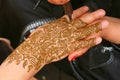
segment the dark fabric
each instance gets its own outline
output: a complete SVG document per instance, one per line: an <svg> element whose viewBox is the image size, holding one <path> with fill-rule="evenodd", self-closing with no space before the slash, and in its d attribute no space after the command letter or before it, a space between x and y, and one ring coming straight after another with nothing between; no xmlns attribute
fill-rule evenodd
<svg viewBox="0 0 120 80"><path fill-rule="evenodd" d="M0 36L3 36L11 40L12 44L12 45L15 49L16 46L18 46L21 34L25 26L31 22L38 19L45 18L54 17L58 18L62 16L63 15L64 15L63 7L62 6L58 6L54 5L48 3L47 0L42 0L38 6L37 6L35 10L34 8L35 6L38 1L39 0L2 0L2 3L0 15L0 24L1 32ZM111 6L106 5L105 7L105 4L107 4L107 2L103 1L100 3L101 2L99 0L94 1L92 0L71 0L73 7L73 9L76 9L80 7L81 6L85 5L89 5L91 7L92 5L90 4L98 5L97 8L104 8L104 9L109 10L105 8L109 8ZM98 4L102 5L104 4L104 6L99 6ZM109 2L108 3L110 3L110 0L105 0ZM94 10L93 6L91 9L93 8ZM98 3L97 1L98 1L99 1Z"/></svg>
<svg viewBox="0 0 120 80"><path fill-rule="evenodd" d="M120 73L119 69L120 65L119 62L120 64L120 47L119 50L115 50L117 49L109 44L111 43L107 44L106 44L107 42L104 43L103 41L103 43L90 49L86 54L81 57L76 59L76 60L72 62L73 64L71 65L75 66L73 68L74 73L77 73L78 75L75 74L75 75L78 79L78 80L119 80L120 76L119 78ZM79 79L81 77L83 79Z"/></svg>
<svg viewBox="0 0 120 80"><path fill-rule="evenodd" d="M0 29L1 27L0 34L1 32L0 36L3 36L11 40L12 42L12 46L14 47L18 46L21 34L25 26L31 22L38 19L45 18L55 17L58 18L64 15L63 7L61 6L59 6L53 5L47 2L47 0L41 0L41 1L38 6L37 6L35 10L34 8L35 6L38 1L39 0L2 0L1 10L0 15ZM90 6L92 10L96 9L95 5L96 6L98 7L96 8L102 8L106 10L106 11L109 10L110 6L105 4L110 4L111 0L101 1L100 3L100 0L71 0L73 7L73 9L76 9L84 5L86 5Z"/></svg>
<svg viewBox="0 0 120 80"><path fill-rule="evenodd" d="M109 15L115 17L120 18L120 3L119 5L120 1L120 0L112 0L112 4Z"/></svg>
<svg viewBox="0 0 120 80"><path fill-rule="evenodd" d="M49 18L53 17L58 18L64 15L63 7L61 6L59 6L53 5L47 2L47 0L42 0L38 6L34 9L35 6L38 1L39 0L3 0L1 8L0 17L0 26L2 26L0 30L1 30L0 35L5 37L11 40L12 45L15 47L19 45L19 41L23 30L24 30L25 26L32 22L37 20L40 19ZM120 58L119 49L115 50L117 49L107 41L91 49L84 55L76 60L75 63L78 67L77 69L80 74L77 76L81 76L84 80L119 80L119 65L120 67L119 60ZM71 0L72 6L73 4L73 9L76 9L84 5L88 5L90 7L90 11L93 11L97 9L102 8L106 10L107 11L107 15L117 17L119 18L120 16L120 4L119 6L120 0ZM75 72L73 72L70 64L67 59L67 58L55 63L55 65L69 74L71 74L71 76L75 75ZM107 54L102 54L100 51L109 48L111 47L112 47L112 51L109 52L109 49L107 50ZM109 63L109 64L107 63L108 61ZM99 54L96 54L97 53Z"/></svg>
<svg viewBox="0 0 120 80"><path fill-rule="evenodd" d="M9 39L13 42L11 42L13 46L14 47L18 46L18 45L22 31L26 25L33 21L38 19L45 18L54 17L52 16L59 18L61 15L62 17L63 11L61 6L57 6L49 4L47 1L48 0L43 0L35 10L34 7L37 2L37 0L4 0L2 6L1 17L1 21L2 25L1 25L3 28L3 32L4 30L3 35L7 38Z"/></svg>
<svg viewBox="0 0 120 80"><path fill-rule="evenodd" d="M0 6L2 2L2 1L3 0L0 0Z"/></svg>
<svg viewBox="0 0 120 80"><path fill-rule="evenodd" d="M7 44L3 41L0 40L0 65L3 61L4 60L5 60L8 55L12 52L11 48L7 45L9 44Z"/></svg>

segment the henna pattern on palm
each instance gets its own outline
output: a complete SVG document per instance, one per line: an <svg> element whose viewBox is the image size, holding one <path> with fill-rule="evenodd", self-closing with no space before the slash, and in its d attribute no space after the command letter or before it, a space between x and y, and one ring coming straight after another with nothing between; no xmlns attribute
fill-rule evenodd
<svg viewBox="0 0 120 80"><path fill-rule="evenodd" d="M35 70L39 70L40 69L46 64L56 61L60 60L68 56L69 53L74 51L78 49L81 49L86 47L90 47L95 45L95 43L94 39L85 40L85 38L91 35L91 34L99 32L101 30L101 26L100 23L97 23L89 26L85 23L83 22L79 19L77 19L70 21L67 16L65 16L61 18L49 23L42 26L36 29L20 46L16 48L13 52L6 60L9 64L10 63L14 61L15 61L17 65L21 63L23 63L23 66L24 68L27 67L29 71L34 68Z"/></svg>

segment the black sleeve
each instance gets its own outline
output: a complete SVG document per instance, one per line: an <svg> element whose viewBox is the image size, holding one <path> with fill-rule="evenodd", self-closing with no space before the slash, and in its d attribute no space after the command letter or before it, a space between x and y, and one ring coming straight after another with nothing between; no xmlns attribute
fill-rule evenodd
<svg viewBox="0 0 120 80"><path fill-rule="evenodd" d="M36 4L39 0L2 0L2 3L0 15L0 27L2 27L1 31L0 36L2 32L3 35L2 36L7 38L10 39L13 47L16 47L19 43L21 36L23 29L24 31L25 26L32 22L37 20L40 19L50 18L53 17L58 18L64 15L64 11L62 6L59 6L53 5L47 2L47 0L42 0L36 8L34 8ZM78 8L84 5L87 5L94 6L90 4L92 3L90 2L93 2L99 6L99 8L103 8L103 9L105 8L107 10L105 7L109 7L108 4L109 4L111 0L103 0L105 1L97 0L71 0L72 4L74 9ZM119 9L116 4L116 7L114 4L114 9L112 12L115 12L113 13L119 14L118 12L116 13L117 12L113 11L117 9ZM113 0L114 2L116 1L114 0Z"/></svg>
<svg viewBox="0 0 120 80"><path fill-rule="evenodd" d="M19 44L21 33L22 35L22 32L26 25L28 25L30 23L39 19L51 18L52 17L58 18L62 16L63 14L64 16L63 8L64 7L60 6L53 5L47 2L47 0L42 0L42 2L40 2L38 6L34 9L35 6L38 1L39 0L3 0L2 11L1 10L2 14L1 16L2 24L4 24L0 26L3 26L4 30L3 31L3 36L11 40L12 46L15 47Z"/></svg>
<svg viewBox="0 0 120 80"><path fill-rule="evenodd" d="M0 64L3 62L12 51L12 50L5 41L1 40L0 41Z"/></svg>

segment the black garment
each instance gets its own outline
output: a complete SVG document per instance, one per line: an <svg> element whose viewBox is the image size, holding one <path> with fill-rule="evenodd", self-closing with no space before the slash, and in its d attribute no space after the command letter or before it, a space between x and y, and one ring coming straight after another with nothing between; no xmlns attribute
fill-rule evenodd
<svg viewBox="0 0 120 80"><path fill-rule="evenodd" d="M47 1L48 0L42 0L42 1L39 6L35 9L34 8L34 7L38 0L3 0L1 14L1 21L2 25L1 25L3 28L3 36L11 40L11 42L13 46L14 47L18 46L18 45L20 38L22 32L25 26L31 22L37 20L37 19L46 18L53 17L53 16L57 18L58 18L63 15L63 10L61 6L57 6L49 4Z"/></svg>
<svg viewBox="0 0 120 80"><path fill-rule="evenodd" d="M42 0L36 8L35 10L34 8L35 6L38 1L39 0L4 0L2 5L1 20L2 23L1 23L3 27L1 28L4 30L2 34L2 36L4 36L11 40L12 42L12 44L15 48L19 43L19 42L22 32L24 29L26 25L30 24L30 23L39 19L50 18L54 18L52 17L58 18L64 15L63 7L61 6L59 6L53 5L47 2L47 0ZM73 69L70 64L67 60L67 58L65 58L65 59L55 63L57 67L61 68L61 69L70 74L73 75L81 77L81 80L119 80L119 61L120 57L119 50L117 51L115 47L108 42L108 44L105 44L103 43L91 49L86 54L79 58L74 61L74 66L78 65L77 69L79 69L78 71L79 75L75 74L75 70L73 73L72 69ZM93 11L97 9L102 8L106 10L107 11L107 15L118 17L120 17L119 3L120 1L118 0L78 0L71 0L73 7L73 9L79 8L80 6L87 5L90 7L90 11ZM107 55L100 55L102 54L100 51L105 48L109 48L107 47L112 47L113 50L111 51L108 50L105 54ZM109 64L103 65L102 66L100 65L107 62L108 60ZM112 59L110 63L109 60L109 59ZM94 53L98 53L97 55ZM114 55L114 59L113 57ZM78 80L80 80L79 78Z"/></svg>
<svg viewBox="0 0 120 80"><path fill-rule="evenodd" d="M37 6L35 10L34 8L35 6L39 0L2 0L1 10L0 15L0 27L1 25L0 30L1 30L0 33L1 33L0 36L6 37L6 38L10 39L13 47L16 48L14 47L18 46L21 34L25 26L31 22L36 20L39 19L48 18L53 17L58 18L64 15L63 7L61 6L59 6L53 5L47 2L47 0L41 0L41 1L38 6ZM98 8L103 8L107 11L109 10L110 6L111 5L105 5L108 3L110 4L111 0L108 0L104 1L100 2L102 0L71 0L73 6L73 10L74 9L78 8L84 5L89 5L91 8L91 10L94 10ZM103 5L105 6L100 6ZM105 2L107 1L109 2Z"/></svg>
<svg viewBox="0 0 120 80"><path fill-rule="evenodd" d="M4 60L8 57L7 56L12 52L12 50L8 45L7 43L1 40L0 41L0 65L3 61Z"/></svg>
<svg viewBox="0 0 120 80"><path fill-rule="evenodd" d="M71 63L72 68L74 72L74 74L78 80L119 80L120 76L119 77L120 73L119 71L120 63L119 65L120 61L120 48L118 47L114 44L106 42L103 42L103 43L92 48L84 55L81 57L77 59L72 62ZM107 43L109 44L106 44ZM118 48L115 48L116 47Z"/></svg>

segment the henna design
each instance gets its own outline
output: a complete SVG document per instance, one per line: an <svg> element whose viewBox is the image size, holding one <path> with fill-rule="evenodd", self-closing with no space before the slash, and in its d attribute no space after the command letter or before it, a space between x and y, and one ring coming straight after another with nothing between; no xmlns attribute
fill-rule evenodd
<svg viewBox="0 0 120 80"><path fill-rule="evenodd" d="M100 23L97 23L89 26L85 23L80 20L81 19L76 19L71 21L67 18L69 17L63 17L59 19L44 25L38 28L18 47L13 52L6 60L9 63L16 61L16 63L17 65L21 63L23 64L23 68L27 67L29 71L34 68L35 70L39 70L40 69L46 64L56 61L60 60L68 56L68 52L69 53L81 48L90 47L95 45L94 40L94 39L89 40L85 40L83 39L87 37L94 33L99 32L101 29Z"/></svg>

